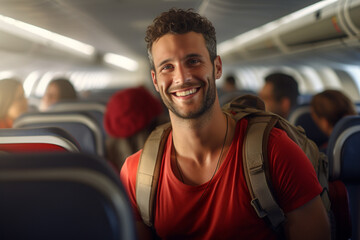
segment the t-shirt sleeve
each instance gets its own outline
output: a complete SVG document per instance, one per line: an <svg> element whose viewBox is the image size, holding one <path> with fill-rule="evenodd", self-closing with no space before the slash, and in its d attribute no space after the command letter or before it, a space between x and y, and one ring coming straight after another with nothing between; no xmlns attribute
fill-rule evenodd
<svg viewBox="0 0 360 240"><path fill-rule="evenodd" d="M285 213L289 212L303 205L314 198L322 192L322 188L318 181L315 171L310 161L300 147L287 136L286 132L276 128L274 128L271 132L269 139L268 149L269 167L273 185L279 204Z"/></svg>
<svg viewBox="0 0 360 240"><path fill-rule="evenodd" d="M141 153L141 150L136 153L128 157L125 162L121 169L120 174L120 179L126 191L133 209L134 215L136 221L141 221L141 217L137 206L136 199L136 192L135 188L136 184L136 177L138 165Z"/></svg>

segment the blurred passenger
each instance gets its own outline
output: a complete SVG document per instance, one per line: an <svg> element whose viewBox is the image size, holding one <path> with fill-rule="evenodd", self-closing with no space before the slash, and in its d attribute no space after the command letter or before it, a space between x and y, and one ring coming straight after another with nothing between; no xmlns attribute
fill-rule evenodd
<svg viewBox="0 0 360 240"><path fill-rule="evenodd" d="M136 152L142 148L150 132L160 123L165 122L162 118L163 108L161 102L144 87L136 87L119 91L112 96L108 102L104 118L105 129L110 137L107 141L107 159L114 164L120 169L127 157Z"/></svg>
<svg viewBox="0 0 360 240"><path fill-rule="evenodd" d="M230 92L235 91L237 90L236 81L235 77L232 75L228 75L225 79L224 83L222 87L223 91L226 92Z"/></svg>
<svg viewBox="0 0 360 240"><path fill-rule="evenodd" d="M0 81L0 128L11 128L15 119L28 110L28 102L25 96L23 86L21 82L15 79L5 79Z"/></svg>
<svg viewBox="0 0 360 240"><path fill-rule="evenodd" d="M236 85L236 79L234 75L229 75L225 77L224 82L219 92L218 90L219 98L219 102L221 106L222 106L236 97L240 96L240 93Z"/></svg>
<svg viewBox="0 0 360 240"><path fill-rule="evenodd" d="M352 115L357 115L354 104L345 94L338 90L326 90L322 92L314 95L310 103L311 115L314 121L321 131L330 137L334 127L339 120L345 116ZM326 149L327 143L319 148L322 150Z"/></svg>
<svg viewBox="0 0 360 240"><path fill-rule="evenodd" d="M278 114L284 118L288 118L290 113L297 104L297 100L299 95L298 84L292 76L280 72L278 73L273 73L265 77L265 84L259 93L259 97L263 100L265 104L266 110Z"/></svg>
<svg viewBox="0 0 360 240"><path fill-rule="evenodd" d="M77 99L77 94L72 83L67 79L63 78L59 78L54 80L53 80L49 83L47 87L44 95L41 101L39 109L41 111L45 111L54 104L60 101L74 100Z"/></svg>

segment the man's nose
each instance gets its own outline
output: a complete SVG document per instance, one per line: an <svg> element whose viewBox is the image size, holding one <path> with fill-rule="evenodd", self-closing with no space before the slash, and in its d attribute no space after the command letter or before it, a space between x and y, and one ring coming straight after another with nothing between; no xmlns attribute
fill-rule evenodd
<svg viewBox="0 0 360 240"><path fill-rule="evenodd" d="M174 72L174 82L178 84L181 84L191 80L191 75L190 70L185 67L180 65L178 66L177 66Z"/></svg>

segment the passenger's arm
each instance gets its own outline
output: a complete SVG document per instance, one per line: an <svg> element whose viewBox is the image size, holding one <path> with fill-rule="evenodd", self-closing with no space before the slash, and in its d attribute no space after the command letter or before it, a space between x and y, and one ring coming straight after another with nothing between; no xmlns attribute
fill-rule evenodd
<svg viewBox="0 0 360 240"><path fill-rule="evenodd" d="M136 228L139 240L150 240L154 239L153 236L152 230L146 225L141 221L136 221Z"/></svg>
<svg viewBox="0 0 360 240"><path fill-rule="evenodd" d="M326 240L330 239L331 232L330 231L330 225L328 217L320 196L318 196L313 199L304 205L286 214L287 218L287 222L285 225L285 234L287 239L296 240L298 239L301 240L305 239L309 240L313 239L319 240L326 239Z"/></svg>

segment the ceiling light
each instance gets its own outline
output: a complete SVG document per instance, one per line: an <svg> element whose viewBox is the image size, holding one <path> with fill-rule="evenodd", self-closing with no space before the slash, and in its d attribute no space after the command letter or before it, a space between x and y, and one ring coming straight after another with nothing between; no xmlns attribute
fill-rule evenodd
<svg viewBox="0 0 360 240"><path fill-rule="evenodd" d="M11 78L14 77L14 73L11 71L4 71L0 72L0 80L5 79Z"/></svg>
<svg viewBox="0 0 360 240"><path fill-rule="evenodd" d="M135 61L131 59L124 56L111 53L106 53L103 58L105 62L125 69L131 71L136 71L138 68L138 63Z"/></svg>
<svg viewBox="0 0 360 240"><path fill-rule="evenodd" d="M24 81L23 85L24 89L24 90L26 97L29 97L31 94L36 83L36 82L40 77L40 72L36 71L33 71L28 75Z"/></svg>
<svg viewBox="0 0 360 240"><path fill-rule="evenodd" d="M94 47L76 40L66 37L39 27L26 23L1 15L0 16L0 29L4 30L11 33L23 38L43 44L48 44L60 48L64 48L64 46L66 50L74 50L79 53L89 56L93 55L95 51Z"/></svg>

